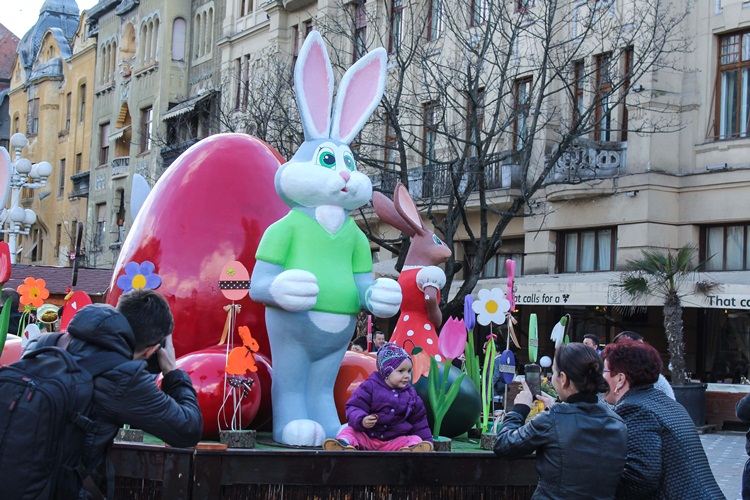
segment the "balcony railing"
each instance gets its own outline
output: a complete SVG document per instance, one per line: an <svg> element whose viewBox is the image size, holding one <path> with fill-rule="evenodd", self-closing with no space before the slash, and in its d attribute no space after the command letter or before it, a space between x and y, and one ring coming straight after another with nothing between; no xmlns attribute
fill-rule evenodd
<svg viewBox="0 0 750 500"><path fill-rule="evenodd" d="M448 196L453 193L452 170L449 166L428 165L407 170L410 194L414 197L422 199L429 198L439 198ZM491 165L486 165L483 169L486 190L494 190L516 188L520 185L520 167L512 164L503 165L499 163ZM383 192L392 193L400 177L399 171L383 171L382 173L372 176L373 186L380 188ZM468 171L464 175L459 186L459 190L465 189L468 175L472 174L477 161L470 157ZM479 183L473 188L473 192L479 192Z"/></svg>
<svg viewBox="0 0 750 500"><path fill-rule="evenodd" d="M73 184L73 189L69 196L70 199L73 199L81 197L88 197L89 193L90 185L90 171L86 171L69 176Z"/></svg>
<svg viewBox="0 0 750 500"><path fill-rule="evenodd" d="M573 144L570 149L563 154L548 175L546 184L563 183L578 183L588 180L617 177L626 173L627 142L610 142L594 141L586 139L580 139Z"/></svg>
<svg viewBox="0 0 750 500"><path fill-rule="evenodd" d="M196 138L177 143L173 143L161 148L160 153L162 160L162 164L164 169L168 168L180 155L190 147L200 141L202 139Z"/></svg>
<svg viewBox="0 0 750 500"><path fill-rule="evenodd" d="M117 157L112 160L112 176L113 178L127 175L128 173L129 162L130 158L128 157Z"/></svg>

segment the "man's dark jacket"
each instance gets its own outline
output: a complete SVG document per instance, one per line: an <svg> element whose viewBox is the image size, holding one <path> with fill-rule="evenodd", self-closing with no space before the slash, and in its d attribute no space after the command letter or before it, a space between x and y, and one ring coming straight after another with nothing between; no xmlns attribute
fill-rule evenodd
<svg viewBox="0 0 750 500"><path fill-rule="evenodd" d="M151 375L146 370L146 361L133 359L135 336L126 318L109 305L95 304L84 307L76 314L69 325L68 331L72 338L66 350L77 358L96 356L109 351L122 355L123 363L95 378L92 420L98 421L98 429L87 437L85 464L102 491L110 499L113 494L113 476L105 480L107 451L119 429L124 423L153 435L174 447L192 447L200 440L203 422L195 391L187 374L180 370L173 370L163 377L160 391Z"/></svg>
<svg viewBox="0 0 750 500"><path fill-rule="evenodd" d="M628 426L628 454L623 475L617 489L617 498L625 500L652 499L667 499L716 500L725 498L712 473L705 452L694 424L684 407L650 384L632 387L620 400L614 410L620 415Z"/></svg>

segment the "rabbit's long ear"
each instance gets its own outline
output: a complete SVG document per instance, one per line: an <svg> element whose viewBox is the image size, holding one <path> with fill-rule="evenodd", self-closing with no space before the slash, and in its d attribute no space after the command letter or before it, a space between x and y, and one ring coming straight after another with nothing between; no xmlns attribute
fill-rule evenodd
<svg viewBox="0 0 750 500"><path fill-rule="evenodd" d="M415 234L422 234L425 230L417 208L409 193L407 188L399 182L396 187L394 193L394 203L396 210L404 220L412 229Z"/></svg>
<svg viewBox="0 0 750 500"><path fill-rule="evenodd" d="M333 73L326 47L318 31L313 30L307 36L299 53L294 72L294 81L296 97L304 133L306 140L327 138L330 130L331 108L334 85Z"/></svg>
<svg viewBox="0 0 750 500"><path fill-rule="evenodd" d="M379 48L370 52L356 62L345 74L338 88L333 116L333 122L330 137L341 141L347 144L351 142L364 126L370 116L380 103L385 87L387 56L385 49Z"/></svg>
<svg viewBox="0 0 750 500"><path fill-rule="evenodd" d="M415 235L414 230L396 210L393 202L382 193L374 191L372 200L374 209L379 218L383 221L411 237Z"/></svg>

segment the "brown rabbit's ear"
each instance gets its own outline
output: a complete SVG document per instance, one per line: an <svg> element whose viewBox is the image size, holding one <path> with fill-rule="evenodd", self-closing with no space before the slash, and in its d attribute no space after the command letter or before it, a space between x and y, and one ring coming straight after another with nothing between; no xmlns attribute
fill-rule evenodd
<svg viewBox="0 0 750 500"><path fill-rule="evenodd" d="M412 229L415 234L422 234L425 230L420 216L418 210L407 189L403 184L399 182L394 191L394 204L397 211L404 220Z"/></svg>
<svg viewBox="0 0 750 500"><path fill-rule="evenodd" d="M406 234L410 237L413 237L415 233L413 228L409 225L397 211L393 202L383 194L379 192L373 192L373 198L372 200L374 209L379 218L390 225Z"/></svg>

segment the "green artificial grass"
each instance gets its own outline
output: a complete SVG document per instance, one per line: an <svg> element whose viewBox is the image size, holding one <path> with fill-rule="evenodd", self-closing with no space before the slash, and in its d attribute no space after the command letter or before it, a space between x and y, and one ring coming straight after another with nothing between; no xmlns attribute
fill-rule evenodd
<svg viewBox="0 0 750 500"><path fill-rule="evenodd" d="M480 438L469 438L465 433L452 439L451 448L451 452L460 452L471 453L475 452L482 453L492 453L492 450L484 450L480 448ZM256 449L261 450L277 450L300 449L311 450L314 448L284 446L273 442L272 432L257 432ZM163 445L164 442L153 436L144 432L144 444L150 444ZM219 442L217 441L205 440L208 442Z"/></svg>

